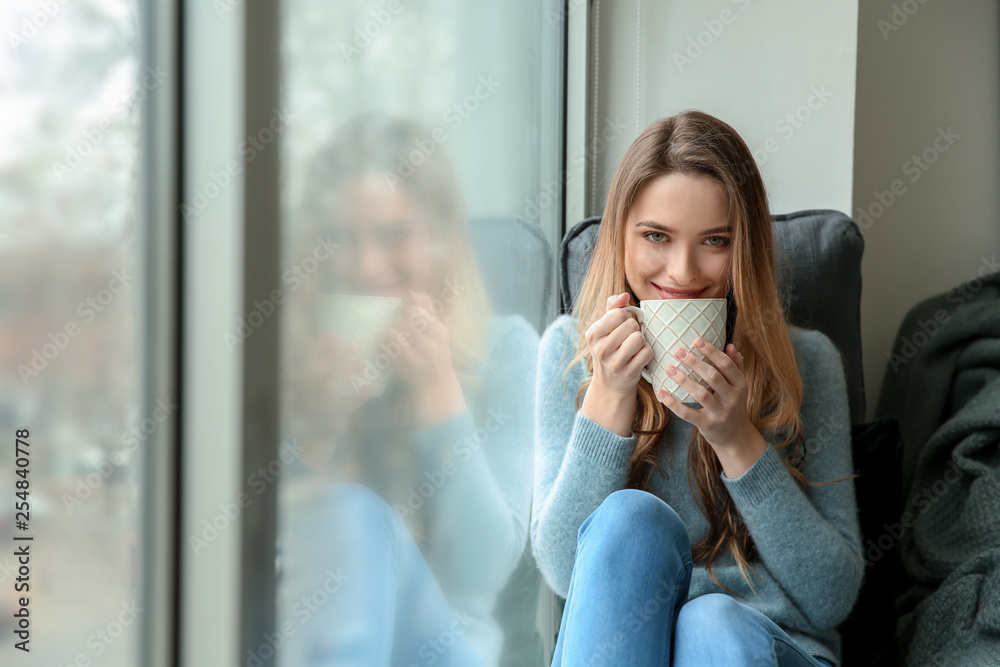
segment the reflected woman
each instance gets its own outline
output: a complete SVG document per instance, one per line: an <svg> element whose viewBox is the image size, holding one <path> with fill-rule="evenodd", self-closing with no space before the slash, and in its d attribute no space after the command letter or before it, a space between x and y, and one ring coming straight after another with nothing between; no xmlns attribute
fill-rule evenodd
<svg viewBox="0 0 1000 667"><path fill-rule="evenodd" d="M596 655L614 665L757 665L810 666L840 664L838 626L856 601L864 566L854 490L847 391L840 354L826 335L787 324L778 294L771 217L762 180L747 145L730 126L707 114L691 111L654 122L627 149L612 181L592 260L571 315L559 317L542 336L538 372L537 451L531 537L535 557L548 584L567 601L552 665L584 665ZM672 352L710 385L707 389L674 367L666 369L696 401L686 404L650 385L640 374L654 355L626 305L672 298L726 298L737 318L723 350L700 338L692 342L712 365L687 349Z"/></svg>
<svg viewBox="0 0 1000 667"><path fill-rule="evenodd" d="M498 595L526 548L531 495L534 391L538 336L521 316L491 316L456 193L453 175L440 148L402 176L398 165L428 133L415 123L371 113L346 124L317 154L306 180L303 215L310 223L295 247L303 258L319 246L332 249L313 279L304 280L289 302L286 413L306 463L312 470L281 547L284 613L297 631L281 657L286 665L494 665L503 639L491 614ZM388 326L380 332L379 363L357 357L351 343L326 330L319 310L325 294L395 298L398 306Z"/></svg>

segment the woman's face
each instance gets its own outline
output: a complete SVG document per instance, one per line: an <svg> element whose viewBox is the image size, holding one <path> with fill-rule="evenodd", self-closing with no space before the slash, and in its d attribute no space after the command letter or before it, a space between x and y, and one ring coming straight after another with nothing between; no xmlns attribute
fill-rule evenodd
<svg viewBox="0 0 1000 667"><path fill-rule="evenodd" d="M328 269L337 289L325 291L344 291L356 294L403 297L406 289L426 293L430 291L440 261L435 259L433 228L425 214L403 188L391 189L380 175L368 175L348 181L343 188L341 214L333 216L328 231L337 249Z"/></svg>
<svg viewBox="0 0 1000 667"><path fill-rule="evenodd" d="M728 219L726 193L722 186L711 178L674 172L651 180L639 190L628 213L625 225L625 268L627 284L639 301L675 298L723 298L727 295L731 252L732 232Z"/></svg>

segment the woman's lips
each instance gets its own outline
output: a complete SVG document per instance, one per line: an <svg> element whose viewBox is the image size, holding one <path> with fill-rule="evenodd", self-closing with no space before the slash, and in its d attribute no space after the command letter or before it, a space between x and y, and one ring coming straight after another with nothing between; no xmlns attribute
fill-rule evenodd
<svg viewBox="0 0 1000 667"><path fill-rule="evenodd" d="M659 286L654 283L651 283L661 299L687 299L698 298L708 288L704 288L696 292L686 293L672 293Z"/></svg>

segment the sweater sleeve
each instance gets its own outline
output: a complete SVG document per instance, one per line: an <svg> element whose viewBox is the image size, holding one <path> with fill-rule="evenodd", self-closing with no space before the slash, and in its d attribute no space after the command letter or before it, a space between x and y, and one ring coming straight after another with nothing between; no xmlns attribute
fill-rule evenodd
<svg viewBox="0 0 1000 667"><path fill-rule="evenodd" d="M531 539L533 554L548 585L561 597L566 597L575 560L579 528L589 515L612 493L626 487L629 460L636 440L635 435L624 438L580 414L574 405L580 380L586 377L585 366L579 362L564 378L563 374L575 353L575 323L564 314L549 326L540 343L537 375L534 497L531 522Z"/></svg>
<svg viewBox="0 0 1000 667"><path fill-rule="evenodd" d="M863 549L856 505L854 479L849 479L822 486L801 486L784 465L782 454L770 440L766 450L746 472L734 480L720 472L724 484L754 539L760 559L810 622L817 628L833 628L847 617L857 598L864 572ZM801 346L796 355L803 384L802 415L806 456L799 469L810 482L827 482L854 474L851 446L851 429L845 377L839 352L829 338L819 331L796 331L792 337Z"/></svg>
<svg viewBox="0 0 1000 667"><path fill-rule="evenodd" d="M482 607L481 612L490 613L495 595L503 587L524 551L527 539L531 497L534 390L539 335L520 317L499 318L483 375L479 375L485 399L478 422L469 408L443 422L415 432L415 441L425 463L424 480L428 506L432 514L434 552L443 573L441 581L454 605L466 609Z"/></svg>

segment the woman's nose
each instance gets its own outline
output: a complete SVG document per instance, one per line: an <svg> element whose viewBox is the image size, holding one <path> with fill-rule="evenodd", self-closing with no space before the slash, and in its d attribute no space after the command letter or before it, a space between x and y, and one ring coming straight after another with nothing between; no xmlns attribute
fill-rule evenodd
<svg viewBox="0 0 1000 667"><path fill-rule="evenodd" d="M667 266L667 273L673 285L679 288L683 288L695 280L699 274L695 254L693 251L682 249L677 249L669 258Z"/></svg>

